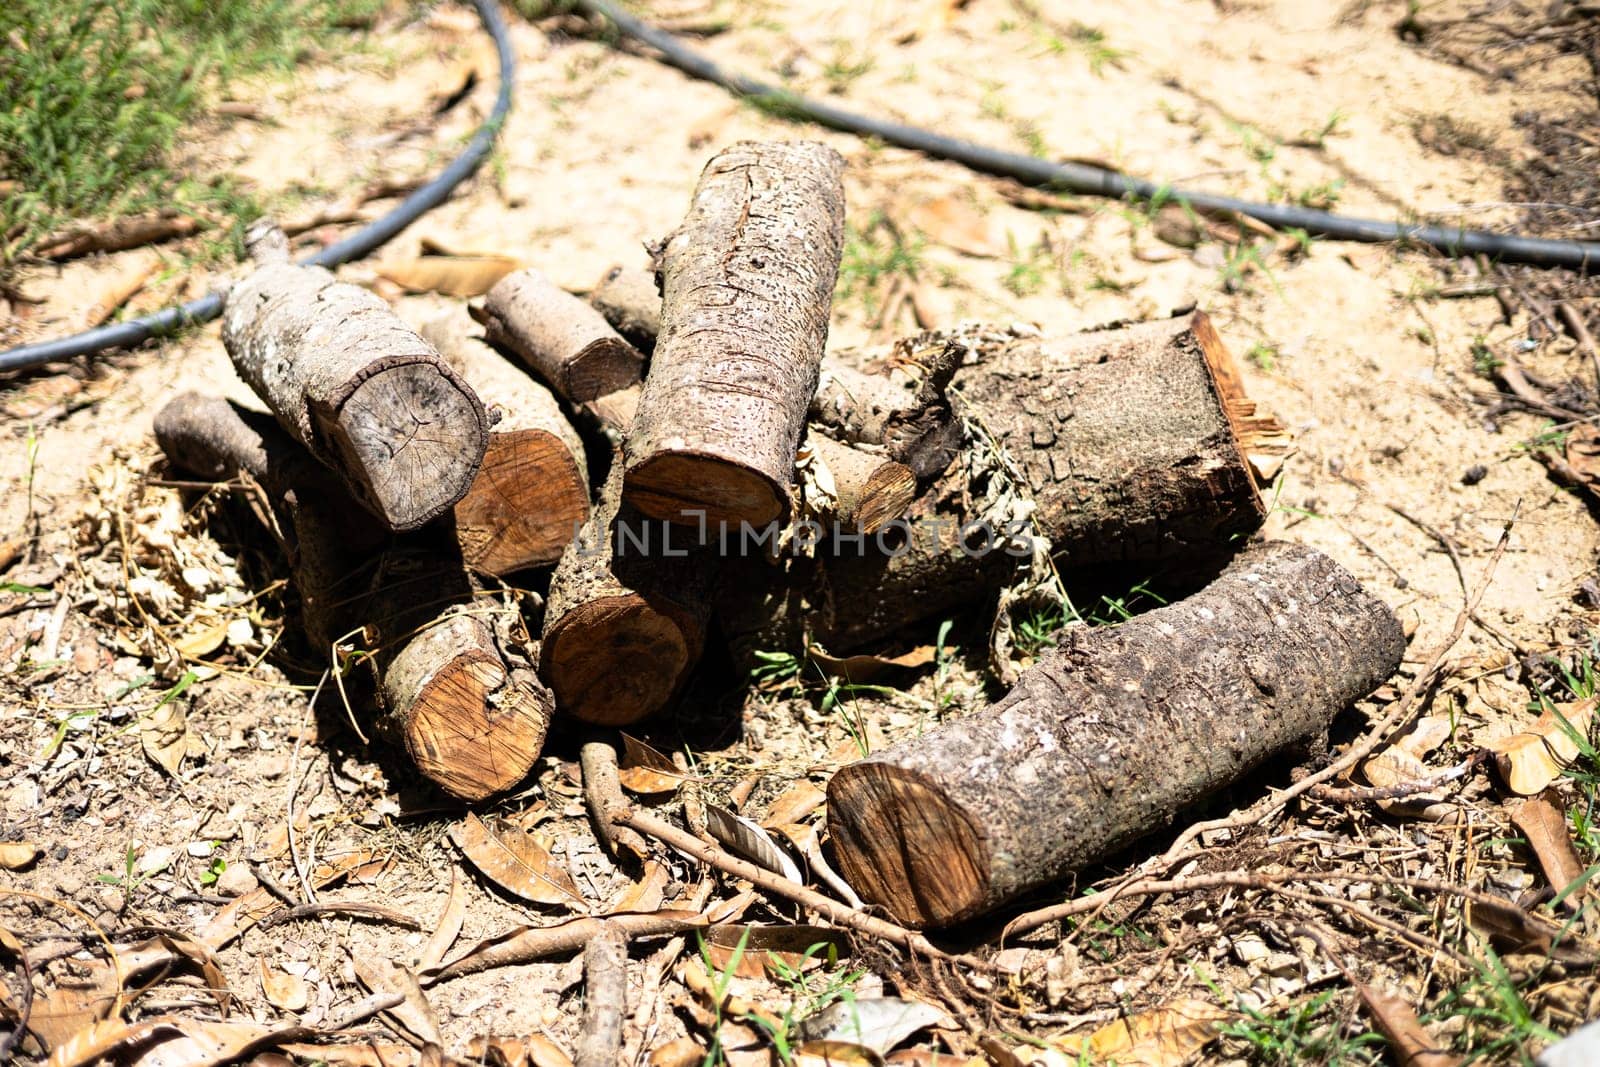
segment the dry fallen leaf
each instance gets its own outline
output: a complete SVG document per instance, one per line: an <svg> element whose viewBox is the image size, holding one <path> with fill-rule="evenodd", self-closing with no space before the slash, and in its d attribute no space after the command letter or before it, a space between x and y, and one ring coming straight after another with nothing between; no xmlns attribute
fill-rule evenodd
<svg viewBox="0 0 1600 1067"><path fill-rule="evenodd" d="M1600 428L1591 423L1577 425L1568 436L1565 451L1566 463L1591 491L1600 493Z"/></svg>
<svg viewBox="0 0 1600 1067"><path fill-rule="evenodd" d="M269 965L263 957L259 962L259 974L262 990L269 1003L283 1011L298 1012L304 1010L310 1002L309 985L304 978Z"/></svg>
<svg viewBox="0 0 1600 1067"><path fill-rule="evenodd" d="M418 960L418 968L425 971L441 962L459 934L464 921L466 906L466 894L459 868L452 867L450 892L444 911L435 927L435 931L423 948Z"/></svg>
<svg viewBox="0 0 1600 1067"><path fill-rule="evenodd" d="M1585 868L1577 855L1569 835L1565 815L1543 796L1538 796L1511 806L1511 819L1527 838L1551 887L1558 897L1585 875ZM1576 908L1577 902L1568 897L1562 900L1569 908Z"/></svg>
<svg viewBox="0 0 1600 1067"><path fill-rule="evenodd" d="M114 1019L96 1023L57 1048L48 1060L48 1067L85 1067L106 1058L121 1046L137 1046L140 1050L136 1060L139 1067L214 1067L237 1060L249 1052L272 1043L276 1036L295 1032L256 1024L223 1022L174 1016L166 1016L134 1023Z"/></svg>
<svg viewBox="0 0 1600 1067"><path fill-rule="evenodd" d="M944 196L918 201L909 208L905 216L910 225L935 242L971 256L987 258L1001 258L1010 254L1010 244L1005 233L968 202L953 196Z"/></svg>
<svg viewBox="0 0 1600 1067"><path fill-rule="evenodd" d="M632 793L643 795L674 793L685 779L685 775L676 768L668 757L644 742L623 732L622 737L624 750L619 765L619 781L622 787Z"/></svg>
<svg viewBox="0 0 1600 1067"><path fill-rule="evenodd" d="M465 819L450 831L451 839L475 867L486 877L506 891L530 902L584 908L587 903L571 877L532 835L507 825L492 829L475 814L469 812Z"/></svg>
<svg viewBox="0 0 1600 1067"><path fill-rule="evenodd" d="M21 870L31 865L42 853L42 849L36 844L29 842L0 842L0 868L11 870Z"/></svg>
<svg viewBox="0 0 1600 1067"><path fill-rule="evenodd" d="M982 1056L964 1057L957 1054L921 1048L896 1051L885 1058L886 1067L988 1067L988 1061Z"/></svg>
<svg viewBox="0 0 1600 1067"><path fill-rule="evenodd" d="M1495 939L1504 951L1541 955L1565 963L1588 965L1600 960L1600 955L1569 926L1564 928L1531 913L1511 902L1475 898L1467 902L1469 922Z"/></svg>
<svg viewBox="0 0 1600 1067"><path fill-rule="evenodd" d="M1358 984L1357 990L1379 1029L1388 1040L1401 1067L1454 1067L1461 1062L1459 1058L1441 1049L1440 1042L1434 1039L1426 1032L1409 1004L1398 996L1370 985Z"/></svg>
<svg viewBox="0 0 1600 1067"><path fill-rule="evenodd" d="M369 1041L360 1043L339 1045L287 1043L280 1046L284 1051L306 1061L326 1064L330 1067L417 1067L419 1060L416 1050L406 1044Z"/></svg>
<svg viewBox="0 0 1600 1067"><path fill-rule="evenodd" d="M878 1056L883 1056L918 1031L931 1027L955 1025L944 1011L922 1002L895 998L864 998L839 1001L801 1021L796 1028L796 1035L804 1041L841 1042L869 1049Z"/></svg>
<svg viewBox="0 0 1600 1067"><path fill-rule="evenodd" d="M864 1046L843 1041L818 1040L802 1042L791 1049L790 1063L795 1067L881 1067L883 1058L871 1049Z"/></svg>
<svg viewBox="0 0 1600 1067"><path fill-rule="evenodd" d="M664 902L666 888L671 879L671 874L665 865L656 860L646 860L639 880L629 886L610 909L610 913L644 913L658 911Z"/></svg>
<svg viewBox="0 0 1600 1067"><path fill-rule="evenodd" d="M522 266L521 260L508 256L452 256L435 255L391 260L377 264L375 271L379 276L413 292L433 292L464 298L483 295L499 281Z"/></svg>
<svg viewBox="0 0 1600 1067"><path fill-rule="evenodd" d="M399 993L405 998L401 1003L383 1013L401 1036L412 1040L420 1046L443 1044L437 1016L414 973L378 955L352 953L349 958L357 977L370 993Z"/></svg>
<svg viewBox="0 0 1600 1067"><path fill-rule="evenodd" d="M647 1062L648 1067L697 1067L704 1061L706 1049L692 1037L684 1036L659 1046L653 1050Z"/></svg>
<svg viewBox="0 0 1600 1067"><path fill-rule="evenodd" d="M572 1067L572 1060L560 1046L542 1035L533 1034L520 1037L475 1037L468 1043L468 1054L471 1062L483 1064L487 1067Z"/></svg>
<svg viewBox="0 0 1600 1067"><path fill-rule="evenodd" d="M732 966L735 974L749 978L776 977L779 971L773 962L774 958L791 972L810 970L830 961L849 957L853 950L853 944L848 935L834 928L798 925L749 926L723 924L710 927L703 935L707 956L720 973ZM809 1035L820 1039L830 1036L821 1032ZM734 966L735 955L739 962Z"/></svg>
<svg viewBox="0 0 1600 1067"><path fill-rule="evenodd" d="M171 700L156 708L144 721L140 730L141 744L146 755L174 778L178 777L184 759L204 755L207 751L203 741L188 731L187 714L179 700Z"/></svg>
<svg viewBox="0 0 1600 1067"><path fill-rule="evenodd" d="M814 644L808 650L808 658L828 676L842 678L852 682L865 683L897 670L913 670L933 664L936 658L935 646L929 645L919 646L899 655L858 654L837 658Z"/></svg>
<svg viewBox="0 0 1600 1067"><path fill-rule="evenodd" d="M1206 1001L1188 998L1174 1001L1157 1009L1118 1019L1096 1030L1088 1039L1090 1050L1099 1061L1114 1058L1119 1067L1177 1067L1202 1048L1216 1036L1222 1024L1235 1014Z"/></svg>
<svg viewBox="0 0 1600 1067"><path fill-rule="evenodd" d="M762 820L763 827L773 828L801 823L825 803L826 795L822 789L805 778L795 782L769 805L767 816Z"/></svg>
<svg viewBox="0 0 1600 1067"><path fill-rule="evenodd" d="M753 821L736 815L717 805L705 804L707 832L731 852L770 871L780 874L796 884L804 885L805 881L797 865L787 852L779 846L769 834Z"/></svg>
<svg viewBox="0 0 1600 1067"><path fill-rule="evenodd" d="M1584 701L1555 705L1544 712L1530 730L1491 742L1486 747L1495 754L1495 763L1508 788L1519 795L1532 796L1541 793L1558 778L1581 752L1580 739L1587 737L1593 726L1598 700L1592 697Z"/></svg>

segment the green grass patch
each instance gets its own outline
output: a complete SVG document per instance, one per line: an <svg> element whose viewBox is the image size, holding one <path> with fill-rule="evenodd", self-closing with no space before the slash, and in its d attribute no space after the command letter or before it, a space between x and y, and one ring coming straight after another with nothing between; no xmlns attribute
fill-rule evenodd
<svg viewBox="0 0 1600 1067"><path fill-rule="evenodd" d="M189 177L176 171L173 156L187 126L232 79L257 72L290 69L311 50L343 36L337 28L370 17L381 0L30 0L0 4L0 38L5 40L6 60L0 64L0 171L8 181L0 193L0 275L7 274L42 238L76 220L118 217L167 207L212 218L222 237L235 236L258 211L251 197L226 176Z"/></svg>

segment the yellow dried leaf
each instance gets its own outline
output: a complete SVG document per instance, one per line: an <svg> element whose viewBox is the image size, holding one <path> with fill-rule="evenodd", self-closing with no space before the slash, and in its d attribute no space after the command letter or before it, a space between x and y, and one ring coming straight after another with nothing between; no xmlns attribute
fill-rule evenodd
<svg viewBox="0 0 1600 1067"><path fill-rule="evenodd" d="M227 637L228 621L221 621L187 635L173 642L174 648L187 660L195 659L211 654L223 645Z"/></svg>
<svg viewBox="0 0 1600 1067"><path fill-rule="evenodd" d="M1592 697L1583 701L1557 705L1543 713L1530 730L1491 742L1486 747L1495 754L1496 765L1507 786L1515 793L1526 796L1537 795L1554 782L1581 752L1580 739L1588 736L1594 723L1597 699Z"/></svg>
<svg viewBox="0 0 1600 1067"><path fill-rule="evenodd" d="M493 830L472 812L465 819L451 830L451 838L469 860L483 875L508 892L531 902L585 908L586 902L570 876L532 836L506 824Z"/></svg>
<svg viewBox="0 0 1600 1067"><path fill-rule="evenodd" d="M655 1048L647 1062L648 1067L696 1067L703 1062L706 1050L693 1037L684 1036L673 1040Z"/></svg>
<svg viewBox="0 0 1600 1067"><path fill-rule="evenodd" d="M802 779L792 784L790 788L773 801L761 825L768 828L784 827L803 822L826 802L826 793L808 780Z"/></svg>
<svg viewBox="0 0 1600 1067"><path fill-rule="evenodd" d="M663 863L652 859L646 861L640 879L626 890L610 910L610 914L623 913L647 913L657 911L664 903L665 890L670 881L670 873Z"/></svg>
<svg viewBox="0 0 1600 1067"><path fill-rule="evenodd" d="M376 274L412 292L434 292L463 298L483 295L504 277L521 267L521 261L509 256L423 256L412 259L391 260L377 265Z"/></svg>
<svg viewBox="0 0 1600 1067"><path fill-rule="evenodd" d="M1089 1038L1089 1049L1098 1061L1114 1058L1119 1067L1177 1067L1214 1038L1222 1023L1232 1018L1234 1014L1206 1001L1187 998L1172 1002L1160 1008L1115 1020L1095 1031Z"/></svg>
<svg viewBox="0 0 1600 1067"><path fill-rule="evenodd" d="M155 709L144 721L140 731L141 744L146 755L173 777L178 777L184 758L203 755L207 752L204 743L188 731L186 710L178 700L171 700Z"/></svg>

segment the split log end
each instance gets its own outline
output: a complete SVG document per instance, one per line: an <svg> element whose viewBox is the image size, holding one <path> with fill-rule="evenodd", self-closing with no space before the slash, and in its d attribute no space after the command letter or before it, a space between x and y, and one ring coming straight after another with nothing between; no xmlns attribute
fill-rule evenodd
<svg viewBox="0 0 1600 1067"><path fill-rule="evenodd" d="M587 481L566 441L545 430L531 429L492 435L481 468L470 492L455 505L456 530L465 563L482 574L503 575L522 569L554 563L588 516Z"/></svg>
<svg viewBox="0 0 1600 1067"><path fill-rule="evenodd" d="M890 914L914 927L950 925L974 914L988 897L991 863L983 831L931 780L917 771L887 763L863 762L845 766L835 773L828 790L829 829L845 880L866 899L885 907Z"/></svg>
<svg viewBox="0 0 1600 1067"><path fill-rule="evenodd" d="M486 625L471 616L456 614L409 641L394 657L383 674L384 700L401 724L406 747L420 772L451 794L472 802L512 787L527 775L541 750L552 712L550 699L529 672L508 668L493 647Z"/></svg>
<svg viewBox="0 0 1600 1067"><path fill-rule="evenodd" d="M415 529L446 511L468 491L486 453L488 434L487 418L481 402L467 384L430 352L372 361L336 406L313 405L312 415L351 486L365 505L396 531Z"/></svg>
<svg viewBox="0 0 1600 1067"><path fill-rule="evenodd" d="M667 704L701 654L694 637L698 631L637 593L625 592L575 605L545 631L541 651L541 671L562 711L596 726L624 726L647 717Z"/></svg>
<svg viewBox="0 0 1600 1067"><path fill-rule="evenodd" d="M626 470L622 497L643 514L659 520L697 525L701 522L735 528L744 522L756 530L782 518L787 513L787 488L763 472L714 455L685 451L663 451L647 456Z"/></svg>

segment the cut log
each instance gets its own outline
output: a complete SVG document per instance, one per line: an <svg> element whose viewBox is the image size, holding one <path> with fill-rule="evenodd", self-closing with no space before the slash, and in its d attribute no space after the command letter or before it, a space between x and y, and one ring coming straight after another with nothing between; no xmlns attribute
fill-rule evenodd
<svg viewBox="0 0 1600 1067"><path fill-rule="evenodd" d="M476 602L462 561L432 544L443 535L419 535L408 545L384 548L388 536L376 520L346 505L334 479L266 416L242 411L223 400L185 394L168 403L156 418L156 439L173 463L208 478L250 477L261 485L288 529L294 583L301 596L303 626L313 647L331 654L331 644L350 634L364 634L384 711L374 726L403 744L420 772L457 797L474 801L511 787L526 775L541 749L551 713L551 697L510 635L491 630L484 604Z"/></svg>
<svg viewBox="0 0 1600 1067"><path fill-rule="evenodd" d="M664 293L660 335L626 445L625 498L644 514L669 521L762 527L785 516L806 411L816 387L840 256L844 210L841 157L821 143L744 143L721 152L702 172L686 219L664 244L658 258Z"/></svg>
<svg viewBox="0 0 1600 1067"><path fill-rule="evenodd" d="M484 325L488 341L516 355L560 396L577 406L614 391L636 384L643 376L644 357L621 337L591 305L555 285L535 270L525 269L506 276L489 291L481 308L474 308L473 315Z"/></svg>
<svg viewBox="0 0 1600 1067"><path fill-rule="evenodd" d="M479 336L478 329L464 310L456 309L427 323L420 333L475 390L490 414L491 427L485 459L470 490L454 507L455 529L465 563L476 572L500 577L525 568L554 564L590 512L587 467L582 443L551 392L508 362Z"/></svg>
<svg viewBox="0 0 1600 1067"><path fill-rule="evenodd" d="M878 532L891 520L902 517L916 495L916 481L908 467L885 456L835 441L823 434L814 431L807 434L803 464L812 466L811 480L821 480L832 498L826 510L843 531L871 534Z"/></svg>
<svg viewBox="0 0 1600 1067"><path fill-rule="evenodd" d="M977 915L1072 871L1167 823L1271 757L1324 731L1334 715L1384 682L1399 665L1406 643L1395 615L1337 564L1310 548L1282 542L1258 546L1241 555L1212 585L1191 597L1110 628L1075 630L990 708L847 766L836 773L828 788L828 826L843 874L857 892L908 926L944 926Z"/></svg>
<svg viewBox="0 0 1600 1067"><path fill-rule="evenodd" d="M965 426L960 454L878 539L821 546L815 559L784 561L778 573L739 562L718 608L724 631L742 659L759 649L802 649L808 639L834 653L857 649L915 621L968 606L1013 578L1035 536L1048 539L1056 564L1065 567L1215 555L1259 526L1266 512L1252 470L1252 455L1267 433L1278 448L1283 430L1243 398L1230 357L1203 313L1181 318L1049 339L986 327L922 335L902 351L900 365L938 366L939 353L954 347L965 358L949 383L947 418ZM861 406L830 405L832 423L855 440L893 440L886 426L916 427L902 438L918 456L936 456L942 447L938 423L924 416L940 410L913 386L928 377L913 373L902 386L866 384L851 394L879 398ZM1236 425L1230 415L1249 408L1252 422ZM768 590L763 598L748 595L752 585Z"/></svg>
<svg viewBox="0 0 1600 1067"><path fill-rule="evenodd" d="M251 228L248 244L258 267L228 293L222 340L242 379L264 400L285 430L322 462L338 472L356 498L393 530L414 529L448 510L470 488L486 449L488 425L482 404L467 384L377 296L356 286L338 282L326 269L291 264L286 240L276 227L259 223Z"/></svg>
<svg viewBox="0 0 1600 1067"><path fill-rule="evenodd" d="M661 297L654 271L616 266L608 270L597 287L588 295L589 302L599 311L609 324L642 353L652 353L660 329Z"/></svg>
<svg viewBox="0 0 1600 1067"><path fill-rule="evenodd" d="M650 520L621 502L621 464L616 459L588 523L563 555L550 581L539 668L561 712L596 725L617 726L635 722L664 707L683 686L703 650L717 560L689 530Z"/></svg>

